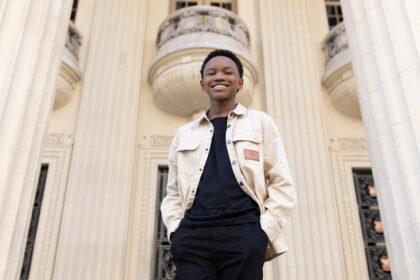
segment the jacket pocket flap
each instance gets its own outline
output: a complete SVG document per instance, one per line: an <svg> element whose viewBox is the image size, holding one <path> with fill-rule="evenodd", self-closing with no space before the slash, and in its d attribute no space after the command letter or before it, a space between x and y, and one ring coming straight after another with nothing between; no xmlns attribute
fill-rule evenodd
<svg viewBox="0 0 420 280"><path fill-rule="evenodd" d="M261 143L263 138L261 133L257 132L244 132L238 134L233 137L233 141L250 141L256 143Z"/></svg>
<svg viewBox="0 0 420 280"><path fill-rule="evenodd" d="M180 142L176 150L177 152L180 151L190 151L194 150L198 147L199 143L198 141L182 141L184 142Z"/></svg>

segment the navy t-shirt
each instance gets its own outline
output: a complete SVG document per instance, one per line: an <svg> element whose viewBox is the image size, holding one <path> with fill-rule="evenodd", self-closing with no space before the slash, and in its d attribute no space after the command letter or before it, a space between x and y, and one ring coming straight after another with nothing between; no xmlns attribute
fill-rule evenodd
<svg viewBox="0 0 420 280"><path fill-rule="evenodd" d="M249 223L259 221L260 212L258 206L253 199L246 194L241 188L237 182L232 169L227 149L225 136L227 127L227 117L219 117L211 120L214 128L214 132L209 153L198 187L195 199L191 209L187 211L185 216L180 225L189 227L200 226L219 226Z"/></svg>

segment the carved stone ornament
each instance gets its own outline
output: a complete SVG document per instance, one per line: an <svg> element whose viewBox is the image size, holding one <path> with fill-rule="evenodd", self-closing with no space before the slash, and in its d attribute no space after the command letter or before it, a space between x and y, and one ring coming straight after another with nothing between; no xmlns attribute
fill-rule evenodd
<svg viewBox="0 0 420 280"><path fill-rule="evenodd" d="M172 136L155 135L151 135L149 138L149 140L150 146L161 147L170 147L171 144L174 137Z"/></svg>
<svg viewBox="0 0 420 280"><path fill-rule="evenodd" d="M367 151L368 149L367 143L365 138L331 138L330 141L330 149L336 151Z"/></svg>
<svg viewBox="0 0 420 280"><path fill-rule="evenodd" d="M70 135L62 133L49 133L46 138L45 140L45 144L48 146L54 146L67 145L71 145L73 141Z"/></svg>
<svg viewBox="0 0 420 280"><path fill-rule="evenodd" d="M333 105L337 110L346 115L355 118L361 119L361 114L358 100L356 83L351 62L351 56L347 40L344 23L340 23L329 32L323 42L323 48L325 56L326 70L322 80L330 95Z"/></svg>
<svg viewBox="0 0 420 280"><path fill-rule="evenodd" d="M201 32L210 32L217 33L232 37L236 39L247 48L249 48L250 42L249 32L246 26L238 16L228 10L211 6L203 6L202 5L182 9L171 14L161 25L158 32L157 43L158 48L162 47L166 42L173 38L186 33Z"/></svg>

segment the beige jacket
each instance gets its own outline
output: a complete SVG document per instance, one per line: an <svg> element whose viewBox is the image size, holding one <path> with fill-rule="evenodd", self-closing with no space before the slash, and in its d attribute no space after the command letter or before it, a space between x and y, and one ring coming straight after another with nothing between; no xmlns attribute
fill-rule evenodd
<svg viewBox="0 0 420 280"><path fill-rule="evenodd" d="M266 253L266 260L269 260L288 250L287 245L284 239L284 229L296 200L296 195L281 139L277 128L273 120L266 114L259 111L249 110L240 104L228 116L228 125L226 133L226 144L233 171L239 185L259 206L261 214L260 220L261 226L269 238L269 243ZM161 209L163 220L167 228L168 239L173 232L177 229L186 211L192 207L200 178L206 162L211 143L214 128L204 112L200 118L180 127L172 142L169 154L169 170L166 196L162 202Z"/></svg>

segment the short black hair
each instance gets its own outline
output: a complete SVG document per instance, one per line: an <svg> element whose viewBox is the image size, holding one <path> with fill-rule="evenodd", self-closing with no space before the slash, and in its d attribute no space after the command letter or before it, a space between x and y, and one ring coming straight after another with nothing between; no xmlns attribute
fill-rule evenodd
<svg viewBox="0 0 420 280"><path fill-rule="evenodd" d="M213 58L217 56L224 56L229 58L234 61L238 69L239 75L241 79L243 75L243 66L241 62L237 56L235 54L228 50L222 49L216 49L208 54L207 56L204 60L202 64L200 72L201 76L201 79L203 79L204 73L204 69L207 63Z"/></svg>

